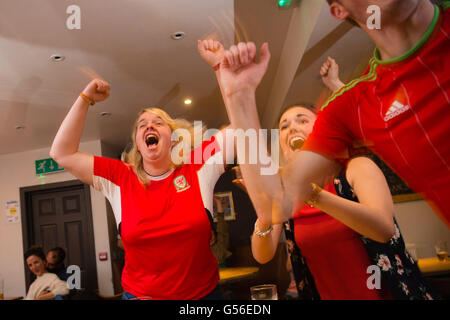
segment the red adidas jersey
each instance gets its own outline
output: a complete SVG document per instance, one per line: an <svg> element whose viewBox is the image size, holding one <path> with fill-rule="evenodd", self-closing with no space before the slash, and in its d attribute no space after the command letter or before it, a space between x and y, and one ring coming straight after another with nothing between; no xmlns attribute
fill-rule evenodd
<svg viewBox="0 0 450 320"><path fill-rule="evenodd" d="M152 180L147 188L142 185L131 168L121 161L95 156L94 165L94 187L105 194L112 206L117 224L121 221L121 235L125 252L125 265L122 275L122 285L125 291L139 298L189 300L202 298L208 294L217 286L219 278L218 264L210 248L211 226L205 208L212 212L214 187L219 177L224 171L221 148L214 138L196 149L192 154L200 163L186 164Z"/></svg>
<svg viewBox="0 0 450 320"><path fill-rule="evenodd" d="M351 148L362 143L370 148L377 154L414 190L425 197L446 223L450 227L450 141L450 100L450 9L450 2L445 2L436 8L436 12L432 23L420 42L404 56L388 61L379 61L377 50L365 74L360 78L351 82L335 93L323 107L320 112L314 128L303 148L339 161L348 158Z"/></svg>

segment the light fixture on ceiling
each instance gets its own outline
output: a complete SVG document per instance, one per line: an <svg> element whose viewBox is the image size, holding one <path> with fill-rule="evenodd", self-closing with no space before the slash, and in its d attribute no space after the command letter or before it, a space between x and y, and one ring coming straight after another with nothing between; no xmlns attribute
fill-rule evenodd
<svg viewBox="0 0 450 320"><path fill-rule="evenodd" d="M192 100L190 98L186 98L184 101L184 103L187 107L188 106L192 104Z"/></svg>
<svg viewBox="0 0 450 320"><path fill-rule="evenodd" d="M62 55L56 54L54 54L50 56L51 61L56 62L61 62L65 60L65 57Z"/></svg>
<svg viewBox="0 0 450 320"><path fill-rule="evenodd" d="M174 32L171 36L172 39L176 40L180 40L184 38L185 37L185 33L181 31L176 31L178 32Z"/></svg>

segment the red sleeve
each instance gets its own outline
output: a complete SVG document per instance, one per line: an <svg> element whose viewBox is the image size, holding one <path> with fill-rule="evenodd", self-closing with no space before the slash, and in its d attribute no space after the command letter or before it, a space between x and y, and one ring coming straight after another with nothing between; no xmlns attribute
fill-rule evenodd
<svg viewBox="0 0 450 320"><path fill-rule="evenodd" d="M358 122L354 115L354 102L350 101L351 97L347 92L333 100L319 113L312 132L309 136L301 150L311 151L322 155L329 159L334 160L344 165L350 154L353 146L354 137L351 132L353 128Z"/></svg>
<svg viewBox="0 0 450 320"><path fill-rule="evenodd" d="M119 185L125 171L129 169L123 162L119 160L102 157L94 156L94 177L98 177L103 178L117 185Z"/></svg>
<svg viewBox="0 0 450 320"><path fill-rule="evenodd" d="M204 142L199 146L193 149L191 153L190 163L194 165L196 170L198 170L209 160L218 165L223 165L223 159L222 150L221 146L214 136L209 140Z"/></svg>

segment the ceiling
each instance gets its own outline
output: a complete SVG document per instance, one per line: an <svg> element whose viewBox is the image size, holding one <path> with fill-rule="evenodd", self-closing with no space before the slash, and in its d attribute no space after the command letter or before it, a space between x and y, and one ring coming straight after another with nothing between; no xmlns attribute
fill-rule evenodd
<svg viewBox="0 0 450 320"><path fill-rule="evenodd" d="M257 92L257 105L265 126L272 126L284 106L300 101L319 102L330 93L325 90L318 73L322 62L329 56L335 57L339 64L343 81L348 81L362 72L373 49L370 39L360 30L331 18L324 0L303 0L299 7L280 11L275 0L172 0L168 1L132 0L76 0L81 10L81 30L69 30L65 24L70 15L65 11L75 1L59 0L2 0L0 4L0 133L0 154L4 154L49 147L61 122L78 95L93 77L100 76L111 84L111 95L109 99L94 106L88 114L82 141L101 140L120 152L128 142L132 124L138 111L147 106L161 107L174 117L181 117L190 120L202 120L209 128L218 128L228 122L214 74L198 55L196 41L209 36L217 38L228 47L235 41L248 40L254 41L258 47L265 41L269 42L272 57L268 71ZM298 44L303 44L304 52L295 59L290 57L291 39L298 38ZM312 28L307 37L295 28L295 19L299 19L299 12L303 14L301 23ZM172 40L171 34L182 30L186 36L180 40ZM54 54L65 56L65 61L53 62L49 57ZM316 15L308 15L308 3L314 3ZM193 100L192 106L186 107L183 102L187 96ZM111 116L101 116L101 112L109 112Z"/></svg>

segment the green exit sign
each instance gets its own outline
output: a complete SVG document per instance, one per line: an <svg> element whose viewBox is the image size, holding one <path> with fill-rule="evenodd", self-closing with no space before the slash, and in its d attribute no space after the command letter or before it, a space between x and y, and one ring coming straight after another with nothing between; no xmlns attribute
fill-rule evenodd
<svg viewBox="0 0 450 320"><path fill-rule="evenodd" d="M64 171L64 168L59 167L59 166L52 158L49 158L45 159L35 160L35 166L36 174L38 175L51 173L55 172Z"/></svg>
<svg viewBox="0 0 450 320"><path fill-rule="evenodd" d="M302 0L277 0L278 4L278 8L281 9L289 9L293 7L298 7L301 1Z"/></svg>
<svg viewBox="0 0 450 320"><path fill-rule="evenodd" d="M279 7L283 8L287 8L290 7L291 3L291 0L278 0L278 3Z"/></svg>

